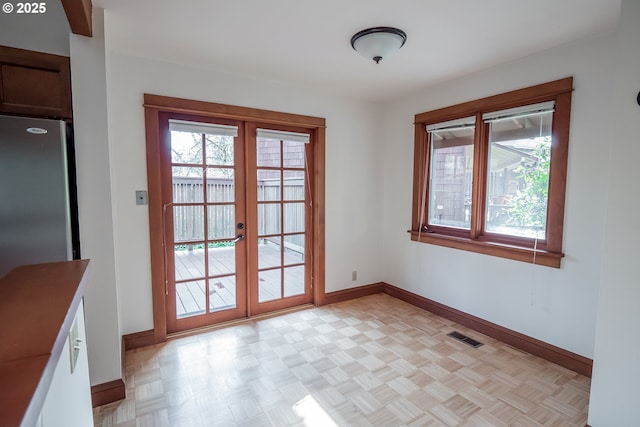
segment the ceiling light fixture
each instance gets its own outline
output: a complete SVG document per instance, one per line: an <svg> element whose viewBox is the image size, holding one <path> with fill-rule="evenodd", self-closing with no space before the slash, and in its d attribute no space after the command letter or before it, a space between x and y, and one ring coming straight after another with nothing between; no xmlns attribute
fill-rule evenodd
<svg viewBox="0 0 640 427"><path fill-rule="evenodd" d="M357 32L351 39L351 44L354 50L367 59L371 59L377 63L398 50L405 44L407 37L405 32L399 29L391 27L374 27Z"/></svg>

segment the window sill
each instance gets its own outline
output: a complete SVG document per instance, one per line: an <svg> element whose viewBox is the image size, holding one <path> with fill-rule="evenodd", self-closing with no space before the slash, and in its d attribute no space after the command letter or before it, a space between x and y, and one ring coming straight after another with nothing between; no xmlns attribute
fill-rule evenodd
<svg viewBox="0 0 640 427"><path fill-rule="evenodd" d="M556 268L560 268L561 260L565 255L561 253L556 253L540 250L533 251L533 249L495 243L480 241L425 232L410 231L412 241L416 241L478 253L509 259L540 265Z"/></svg>

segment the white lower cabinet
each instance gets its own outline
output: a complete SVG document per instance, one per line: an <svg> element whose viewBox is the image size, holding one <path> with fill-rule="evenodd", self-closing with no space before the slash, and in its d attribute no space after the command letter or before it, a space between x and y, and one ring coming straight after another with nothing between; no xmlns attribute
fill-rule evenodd
<svg viewBox="0 0 640 427"><path fill-rule="evenodd" d="M83 303L80 303L72 328L68 333L69 337L66 341L65 345L55 370L53 378L38 421L37 427L93 427L93 418L87 353Z"/></svg>

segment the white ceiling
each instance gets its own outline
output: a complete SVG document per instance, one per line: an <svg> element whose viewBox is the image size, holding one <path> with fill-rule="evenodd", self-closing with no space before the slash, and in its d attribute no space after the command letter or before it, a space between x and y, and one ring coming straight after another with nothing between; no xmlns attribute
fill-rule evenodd
<svg viewBox="0 0 640 427"><path fill-rule="evenodd" d="M622 0L295 0L93 0L96 5L106 9L109 49L121 53L283 82L287 84L333 91L364 99L379 101L575 40L610 31L617 25ZM372 26L395 26L407 32L407 42L399 52L377 65L354 52L350 45L350 37L358 31Z"/></svg>

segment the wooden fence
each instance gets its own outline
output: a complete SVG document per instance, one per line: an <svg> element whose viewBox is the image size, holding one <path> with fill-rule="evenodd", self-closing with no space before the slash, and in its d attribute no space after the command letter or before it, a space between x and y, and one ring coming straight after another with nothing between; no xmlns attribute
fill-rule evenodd
<svg viewBox="0 0 640 427"><path fill-rule="evenodd" d="M271 234L305 232L305 187L303 178L284 179L281 200L279 180L263 180L258 182L258 234L262 236ZM231 204L223 204L235 201L235 187L233 179L207 179L206 186L207 202L222 204L208 206L208 239L234 239L236 232L235 207ZM175 242L204 240L204 209L200 206L173 206ZM203 179L199 177L173 177L173 203L202 203L204 199ZM286 236L285 246L304 248L304 235Z"/></svg>

